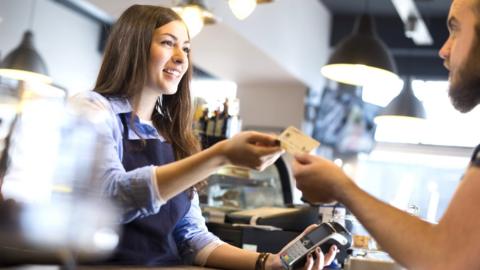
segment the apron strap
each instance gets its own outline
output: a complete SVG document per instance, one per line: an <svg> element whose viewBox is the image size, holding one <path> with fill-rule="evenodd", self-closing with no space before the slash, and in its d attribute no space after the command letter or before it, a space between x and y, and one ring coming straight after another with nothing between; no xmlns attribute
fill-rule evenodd
<svg viewBox="0 0 480 270"><path fill-rule="evenodd" d="M127 113L121 113L123 114L119 114L123 127L123 134L124 138L128 140L129 139L129 135L127 121Z"/></svg>

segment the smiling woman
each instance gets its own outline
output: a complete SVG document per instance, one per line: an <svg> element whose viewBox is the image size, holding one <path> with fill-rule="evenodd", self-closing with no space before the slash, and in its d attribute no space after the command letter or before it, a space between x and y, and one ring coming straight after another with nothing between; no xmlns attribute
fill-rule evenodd
<svg viewBox="0 0 480 270"><path fill-rule="evenodd" d="M175 94L180 80L188 69L189 63L188 54L190 50L190 43L187 31L183 23L179 21L173 21L155 30L151 44L149 64L150 76L151 80L147 86L155 92L156 88L162 90L160 94Z"/></svg>
<svg viewBox="0 0 480 270"><path fill-rule="evenodd" d="M146 6L133 6L126 10L113 29L105 50L104 62L98 76L95 91L105 96L122 96L129 100L140 119L151 120L156 127L160 129L162 134L176 146L178 157L184 157L198 151L189 121L190 115L190 97L189 82L192 72L189 57L189 36L184 24L176 13L169 9L151 9ZM173 121L163 121L164 117L178 117ZM176 128L171 127L174 122L178 124ZM196 149L191 151L186 149Z"/></svg>
<svg viewBox="0 0 480 270"><path fill-rule="evenodd" d="M198 197L193 186L218 170L221 166L229 164L261 170L272 164L283 153L275 136L254 132L243 132L230 139L222 141L203 151L199 151L198 141L191 130L193 125L190 90L192 67L190 59L190 40L187 28L178 15L170 9L156 6L134 5L126 10L115 24L106 46L105 54L94 91L76 96L74 101L102 116L101 141L106 149L105 159L99 165L104 194L119 205L123 215L122 222L123 235L113 256L106 264L145 265L151 266L162 265L194 264L227 269L282 269L279 255L261 254L237 248L221 241L207 230L199 205ZM324 257L318 251L316 264L313 259L307 260L310 269L322 269L324 260L333 260L334 250Z"/></svg>

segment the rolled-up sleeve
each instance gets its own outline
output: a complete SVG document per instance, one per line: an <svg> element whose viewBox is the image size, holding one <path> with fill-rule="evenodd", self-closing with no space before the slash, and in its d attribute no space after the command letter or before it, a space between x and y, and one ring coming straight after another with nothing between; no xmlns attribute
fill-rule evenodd
<svg viewBox="0 0 480 270"><path fill-rule="evenodd" d="M96 172L98 177L102 182L102 190L104 194L115 202L121 211L122 216L121 223L126 223L140 217L147 216L157 213L164 202L160 197L159 193L154 184L154 171L153 166L140 167L127 173L121 161L123 152L122 137L122 131L118 121L117 116L113 111L108 101L102 96L94 92L87 92L73 97L70 102L74 107L81 108L82 113L89 115L93 115L98 127L98 136L99 144L102 148L102 154L97 163Z"/></svg>
<svg viewBox="0 0 480 270"><path fill-rule="evenodd" d="M181 256L186 264L193 264L198 253L208 245L214 243L222 244L224 243L216 236L209 232L205 224L205 220L202 215L199 203L198 195L195 193L194 197L192 200L190 209L181 221L176 225L174 232L174 236ZM206 254L207 258L210 254Z"/></svg>

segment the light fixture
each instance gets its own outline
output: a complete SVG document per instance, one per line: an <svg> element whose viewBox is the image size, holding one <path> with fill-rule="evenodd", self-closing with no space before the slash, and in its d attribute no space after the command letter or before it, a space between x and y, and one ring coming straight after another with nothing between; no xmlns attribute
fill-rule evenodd
<svg viewBox="0 0 480 270"><path fill-rule="evenodd" d="M213 24L218 20L215 17L206 7L203 0L183 0L176 6L171 8L180 15L187 26L191 38L197 35L202 29L204 25Z"/></svg>
<svg viewBox="0 0 480 270"><path fill-rule="evenodd" d="M44 61L34 48L33 41L33 33L28 30L24 33L21 44L7 55L0 64L0 76L2 76L18 80L29 81L33 81L45 83L51 83L52 81L48 74L47 68ZM30 29L32 29L33 21L33 16L36 0L33 0L30 18Z"/></svg>
<svg viewBox="0 0 480 270"><path fill-rule="evenodd" d="M396 74L396 66L394 60L387 47L377 35L373 18L369 15L364 14L357 18L354 28L351 34L338 43L326 65L322 67L321 71L322 75L329 79L343 83L355 85L363 86L372 81L382 81L386 83L399 78Z"/></svg>
<svg viewBox="0 0 480 270"><path fill-rule="evenodd" d="M257 4L268 3L274 1L272 0L229 0L229 6L231 10L237 19L242 20L243 20L249 16L254 10L255 9Z"/></svg>
<svg viewBox="0 0 480 270"><path fill-rule="evenodd" d="M0 65L0 76L3 76L18 80L31 81L39 81L43 83L51 83L52 81L48 74L47 68L44 61L34 48L33 43L33 35L30 31L26 31L20 44L20 45L7 55Z"/></svg>
<svg viewBox="0 0 480 270"><path fill-rule="evenodd" d="M380 113L375 119L375 122L378 124L383 121L400 120L411 120L426 119L426 113L422 103L414 94L411 85L411 80L408 76L404 82L403 88L399 95L392 100Z"/></svg>

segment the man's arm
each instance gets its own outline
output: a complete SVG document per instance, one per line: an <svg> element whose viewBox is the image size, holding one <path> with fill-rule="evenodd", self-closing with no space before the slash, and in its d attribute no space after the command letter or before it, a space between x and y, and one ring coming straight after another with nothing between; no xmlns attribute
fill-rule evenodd
<svg viewBox="0 0 480 270"><path fill-rule="evenodd" d="M316 157L302 155L298 157L294 167L298 187L304 191L304 196L311 201L328 201L333 199L345 204L384 249L396 260L409 269L480 269L480 257L477 253L480 249L480 216L476 212L480 203L480 169L476 167L470 167L467 171L456 192L449 207L438 225L431 224L410 215L375 198L359 188L332 162Z"/></svg>
<svg viewBox="0 0 480 270"><path fill-rule="evenodd" d="M439 249L431 247L439 247L435 233L435 226L408 214L377 199L365 192L355 185L352 185L344 190L338 199L341 202L350 210L381 246L385 250L397 261L409 269L442 269L431 267L435 263L435 258L442 255Z"/></svg>

